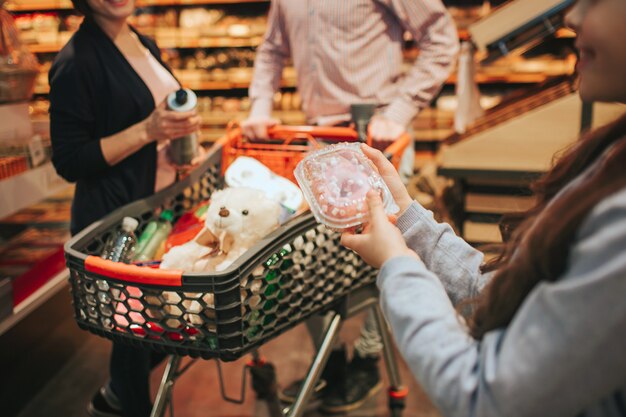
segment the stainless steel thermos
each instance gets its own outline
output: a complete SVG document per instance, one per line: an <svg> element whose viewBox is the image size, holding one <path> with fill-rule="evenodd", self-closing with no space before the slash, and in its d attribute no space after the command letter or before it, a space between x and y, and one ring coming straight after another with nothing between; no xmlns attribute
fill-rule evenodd
<svg viewBox="0 0 626 417"><path fill-rule="evenodd" d="M197 155L198 138L196 132L182 137L173 139L170 144L168 153L172 162L177 165L189 165ZM197 104L197 98L194 92L188 89L180 89L167 96L167 105L170 110L180 112L186 112L195 109Z"/></svg>

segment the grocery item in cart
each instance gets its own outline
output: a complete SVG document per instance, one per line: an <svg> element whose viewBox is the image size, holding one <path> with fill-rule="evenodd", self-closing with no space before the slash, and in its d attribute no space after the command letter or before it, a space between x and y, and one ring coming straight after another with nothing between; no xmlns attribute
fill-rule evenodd
<svg viewBox="0 0 626 417"><path fill-rule="evenodd" d="M261 162L254 158L243 156L238 156L232 163L225 172L224 178L227 185L231 187L248 187L257 189L265 192L268 197L278 202L292 212L297 211L301 206L303 202L303 198L302 193L296 184L286 178L276 174Z"/></svg>
<svg viewBox="0 0 626 417"><path fill-rule="evenodd" d="M279 226L280 207L278 203L270 199L261 191L244 187L236 187L214 192L211 198L211 203L207 212L204 229L191 241L183 245L172 248L163 258L160 268L181 270L187 272L200 272L223 271L255 244ZM189 324L196 325L203 324L200 315L204 312L201 303L195 300L187 300L182 302L185 312L185 319ZM213 294L205 294L205 302L209 305L213 305ZM209 308L204 315L210 317L213 313ZM163 297L170 302L167 294ZM193 294L187 293L190 298Z"/></svg>
<svg viewBox="0 0 626 417"><path fill-rule="evenodd" d="M166 241L164 250L166 254L173 246L179 246L192 240L198 235L204 226L204 221L209 204L209 201L202 203L191 211L185 213L178 219Z"/></svg>
<svg viewBox="0 0 626 417"><path fill-rule="evenodd" d="M130 263L134 256L134 253L137 240L134 232L137 228L138 222L135 218L129 217L123 217L121 228L110 237L105 245L101 255L102 259L110 260L116 262Z"/></svg>
<svg viewBox="0 0 626 417"><path fill-rule="evenodd" d="M171 210L164 210L157 220L151 221L139 238L135 254L134 260L142 262L158 259L155 256L160 247L165 244L165 242L172 230L172 226L173 214Z"/></svg>
<svg viewBox="0 0 626 417"><path fill-rule="evenodd" d="M312 153L303 159L296 168L294 174L317 221L334 230L341 231L358 226L366 221L367 213L366 196L367 192L373 189L380 193L385 211L390 214L397 213L399 209L395 203L389 190L381 177L368 159L362 152L359 144L339 143Z"/></svg>
<svg viewBox="0 0 626 417"><path fill-rule="evenodd" d="M230 264L261 239L279 226L280 208L278 203L268 198L262 191L245 187L234 187L214 192L206 215L205 226L193 240L183 245L174 247L164 256L161 265L161 269L173 269L188 272L198 272L221 271L227 268Z"/></svg>

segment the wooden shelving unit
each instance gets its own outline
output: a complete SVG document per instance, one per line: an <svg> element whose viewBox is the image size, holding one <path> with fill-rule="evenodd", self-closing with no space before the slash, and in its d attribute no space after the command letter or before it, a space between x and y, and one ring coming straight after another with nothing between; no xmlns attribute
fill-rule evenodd
<svg viewBox="0 0 626 417"><path fill-rule="evenodd" d="M203 37L196 39L160 39L157 37L157 42L160 48L165 49L185 49L208 48L237 48L256 47L260 45L262 41L262 37L242 38L214 37ZM32 44L28 45L29 50L35 54L44 53L55 53L60 51L64 44L58 43L41 43L37 44ZM61 34L60 37L64 37L68 35Z"/></svg>
<svg viewBox="0 0 626 417"><path fill-rule="evenodd" d="M73 8L72 4L70 0L45 0L41 1L37 0L9 0L6 5L7 10L14 12L34 12L42 10L68 10ZM194 6L227 4L250 3L266 3L270 0L138 0L138 7L159 6Z"/></svg>

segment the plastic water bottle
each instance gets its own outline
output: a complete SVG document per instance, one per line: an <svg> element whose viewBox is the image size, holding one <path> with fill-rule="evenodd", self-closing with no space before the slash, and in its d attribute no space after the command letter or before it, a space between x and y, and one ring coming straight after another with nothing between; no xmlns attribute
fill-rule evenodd
<svg viewBox="0 0 626 417"><path fill-rule="evenodd" d="M194 133L181 137L172 140L169 147L169 156L172 162L177 165L189 165L197 155L197 134ZM188 89L180 89L175 92L170 94L167 98L167 105L170 110L178 112L187 112L195 109L197 105L197 98L194 92Z"/></svg>
<svg viewBox="0 0 626 417"><path fill-rule="evenodd" d="M142 244L137 252L136 252L134 260L143 262L155 259L155 255L159 249L164 244L172 229L173 212L169 210L164 210L156 221L150 223L140 238ZM151 235L144 237L145 233L151 233ZM150 225L154 222L154 226Z"/></svg>
<svg viewBox="0 0 626 417"><path fill-rule="evenodd" d="M101 256L102 258L116 262L130 263L133 257L137 240L134 232L138 226L138 221L131 217L124 217L122 223L122 228L113 235L107 242Z"/></svg>

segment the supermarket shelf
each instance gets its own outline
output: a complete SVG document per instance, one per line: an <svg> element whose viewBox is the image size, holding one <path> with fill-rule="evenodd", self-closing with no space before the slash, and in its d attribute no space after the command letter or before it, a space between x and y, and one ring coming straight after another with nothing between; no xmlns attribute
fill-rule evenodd
<svg viewBox="0 0 626 417"><path fill-rule="evenodd" d="M0 336L9 330L32 312L51 298L61 290L68 286L69 271L66 269L56 275L26 299L15 307L12 314L0 322Z"/></svg>
<svg viewBox="0 0 626 417"><path fill-rule="evenodd" d="M229 4L248 3L269 3L270 0L138 0L138 7L155 6L173 6L196 5Z"/></svg>
<svg viewBox="0 0 626 417"><path fill-rule="evenodd" d="M543 73L518 73L497 75L489 74L479 74L476 75L476 82L483 85L494 84L538 84L544 82L554 75ZM187 88L197 91L216 91L238 89L248 89L251 83L247 82L213 81L192 81L188 82L183 79L182 84ZM35 88L35 94L44 95L49 93L49 85L37 85ZM280 83L282 88L295 88L297 85L295 80L284 80ZM456 84L457 80L456 74L452 74L446 82L447 86Z"/></svg>
<svg viewBox="0 0 626 417"><path fill-rule="evenodd" d="M20 209L41 200L47 196L59 191L69 184L59 177L50 162L20 174L0 181L0 195L5 196L11 196L11 198L6 199L0 207L0 219Z"/></svg>
<svg viewBox="0 0 626 417"><path fill-rule="evenodd" d="M184 79L180 81L184 87L197 91L216 91L236 89L248 89L251 83L247 82L214 81L196 81L186 82ZM34 93L40 95L47 95L49 92L49 84L40 84L35 87ZM295 88L296 84L295 80L283 80L281 83L281 87L286 88Z"/></svg>
<svg viewBox="0 0 626 417"><path fill-rule="evenodd" d="M183 30L174 29L166 34L152 33L152 30L144 30L144 34L148 34L155 39L160 49L184 49L207 48L255 48L262 44L263 36L241 37L229 37L227 36L215 37L204 36L197 34L193 36ZM64 40L62 41L52 42L32 43L27 45L29 49L32 53L54 53L59 51L71 36L72 32L60 32L55 36L57 40ZM416 59L418 53L417 49L411 49L405 52L405 57L410 60ZM459 31L459 36L462 41L467 38L467 31ZM567 31L561 32L563 37L569 36Z"/></svg>
<svg viewBox="0 0 626 417"><path fill-rule="evenodd" d="M186 82L182 80L182 84L186 87L191 89L195 91L213 91L218 90L241 89L248 89L250 85L250 82L241 82L219 81L204 81ZM297 86L295 80L282 80L281 83L281 87L286 88L292 88Z"/></svg>
<svg viewBox="0 0 626 417"><path fill-rule="evenodd" d="M73 8L72 4L70 0L52 0L42 1L32 0L26 1L10 0L5 5L6 9L12 12L26 12L44 10L64 10Z"/></svg>
<svg viewBox="0 0 626 417"><path fill-rule="evenodd" d="M73 8L72 4L70 0L47 0L43 1L33 0L24 1L15 0L7 2L6 6L7 10L14 12L29 12L43 10L68 10ZM270 0L138 0L138 7L161 6L210 5L248 3L266 3Z"/></svg>
<svg viewBox="0 0 626 417"><path fill-rule="evenodd" d="M203 122L203 126L226 126L231 120L243 120L248 116L248 112L219 112L215 111L213 112L201 114ZM275 111L271 114L286 124L293 125L303 124L306 122L306 118L303 112L299 111Z"/></svg>
<svg viewBox="0 0 626 417"><path fill-rule="evenodd" d="M161 49L183 49L206 48L229 48L256 47L260 45L262 41L262 37L258 36L250 38L231 38L227 37L211 38L204 38L180 40L159 39L157 36L157 42ZM31 44L27 46L32 53L54 53L60 51L64 44L60 43L40 43L38 44Z"/></svg>
<svg viewBox="0 0 626 417"><path fill-rule="evenodd" d="M208 38L210 37L196 39L192 38L184 40L176 40L160 39L157 37L156 41L161 49L183 49L206 48L227 48L250 47L256 47L260 45L262 41L262 36L255 36L257 37L245 38L236 38L226 37Z"/></svg>

